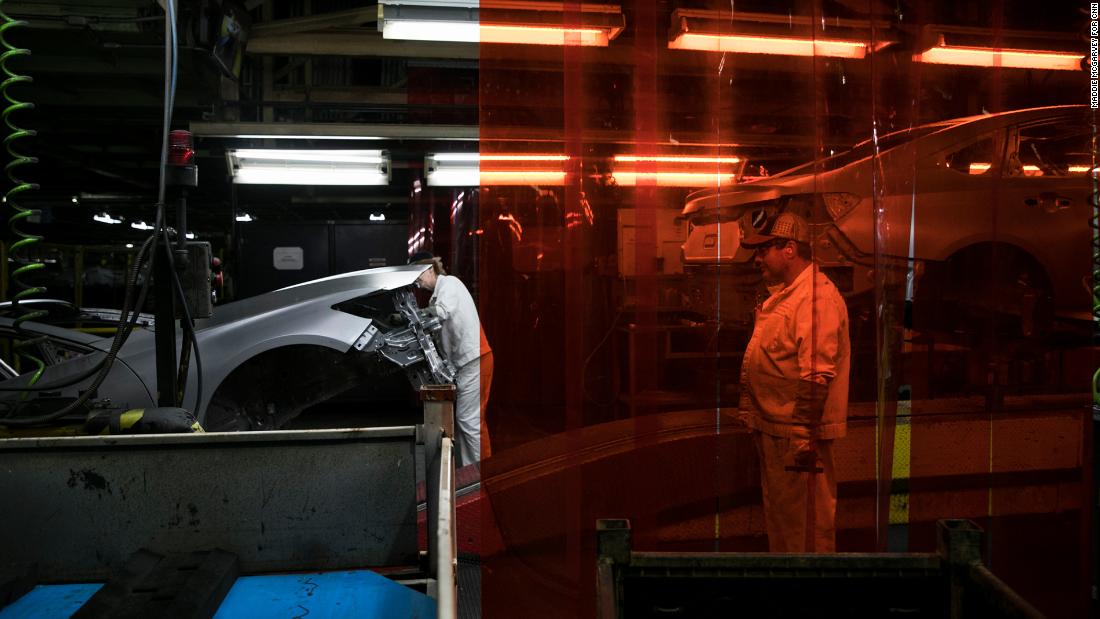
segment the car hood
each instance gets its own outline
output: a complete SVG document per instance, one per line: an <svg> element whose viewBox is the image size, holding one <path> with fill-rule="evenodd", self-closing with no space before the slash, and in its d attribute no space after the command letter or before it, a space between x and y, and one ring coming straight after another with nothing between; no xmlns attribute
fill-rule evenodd
<svg viewBox="0 0 1100 619"><path fill-rule="evenodd" d="M196 321L196 328L200 330L292 307L304 303L330 305L340 301L381 291L394 290L414 284L419 275L431 266L426 264L414 264L353 271L290 286L253 297L215 307L213 318Z"/></svg>
<svg viewBox="0 0 1100 619"><path fill-rule="evenodd" d="M290 286L238 301L216 306L212 318L195 320L196 336L201 346L215 341L222 345L241 346L244 340L229 345L237 333L246 334L247 342L252 343L290 335L302 342L321 343L325 340L330 347L347 349L355 341L370 322L367 318L331 310L334 306L344 301L382 291L394 290L413 285L420 274L431 266L418 264L353 271ZM123 357L130 358L152 355L155 345L152 329L134 330L123 351ZM105 338L93 345L105 350L110 348L111 338ZM181 336L177 330L177 342Z"/></svg>
<svg viewBox="0 0 1100 619"><path fill-rule="evenodd" d="M763 179L721 190L705 190L689 196L681 215L687 218L709 210L740 206L738 205L773 200L785 195L806 191L807 186L812 186L814 177L813 173L787 177L778 177L773 180Z"/></svg>

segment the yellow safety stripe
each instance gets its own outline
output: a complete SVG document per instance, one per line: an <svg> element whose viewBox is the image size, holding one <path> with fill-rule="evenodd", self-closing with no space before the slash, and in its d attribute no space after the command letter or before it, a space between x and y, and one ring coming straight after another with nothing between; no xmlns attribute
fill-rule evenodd
<svg viewBox="0 0 1100 619"><path fill-rule="evenodd" d="M911 401L903 400L897 402L897 413L895 421L892 465L889 525L907 525L909 521L909 499L908 484L910 476L911 441Z"/></svg>

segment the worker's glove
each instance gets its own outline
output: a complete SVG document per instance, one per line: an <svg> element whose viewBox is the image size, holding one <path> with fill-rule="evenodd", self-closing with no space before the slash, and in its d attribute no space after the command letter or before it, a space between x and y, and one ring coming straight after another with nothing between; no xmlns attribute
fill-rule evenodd
<svg viewBox="0 0 1100 619"><path fill-rule="evenodd" d="M826 401L828 394L828 385L809 380L800 379L796 388L793 423L810 427L812 431L821 425Z"/></svg>
<svg viewBox="0 0 1100 619"><path fill-rule="evenodd" d="M807 440L796 440L791 441L792 452L794 452L793 459L795 466L802 467L811 467L816 465L818 458L816 441L811 439Z"/></svg>
<svg viewBox="0 0 1100 619"><path fill-rule="evenodd" d="M785 466L785 470L795 472L803 473L807 472L812 473L823 473L824 469L820 463L817 449L818 445L816 440L811 439L791 439L792 460L790 465Z"/></svg>

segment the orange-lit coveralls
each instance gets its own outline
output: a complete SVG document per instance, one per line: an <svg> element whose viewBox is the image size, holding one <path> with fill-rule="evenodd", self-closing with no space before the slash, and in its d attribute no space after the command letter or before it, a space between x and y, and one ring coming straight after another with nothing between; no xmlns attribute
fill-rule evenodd
<svg viewBox="0 0 1100 619"><path fill-rule="evenodd" d="M739 416L753 431L761 462L764 511L771 552L835 552L836 482L832 454L832 441L846 434L850 354L847 308L838 290L827 277L810 265L790 284L768 298L758 310L754 331L746 349L742 368Z"/></svg>

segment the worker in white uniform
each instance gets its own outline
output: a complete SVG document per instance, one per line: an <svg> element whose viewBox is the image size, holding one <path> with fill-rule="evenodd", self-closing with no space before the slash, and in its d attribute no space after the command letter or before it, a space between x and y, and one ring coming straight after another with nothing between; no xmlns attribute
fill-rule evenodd
<svg viewBox="0 0 1100 619"><path fill-rule="evenodd" d="M488 401L493 371L493 356L480 323L477 307L469 291L460 279L446 274L441 259L427 252L418 252L412 256L409 263L430 264L432 268L425 270L416 281L418 287L433 292L427 310L442 320L442 351L456 368L456 406L455 423L459 467L475 463L491 454L488 432L484 420L484 412Z"/></svg>

